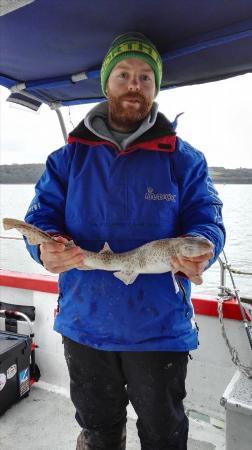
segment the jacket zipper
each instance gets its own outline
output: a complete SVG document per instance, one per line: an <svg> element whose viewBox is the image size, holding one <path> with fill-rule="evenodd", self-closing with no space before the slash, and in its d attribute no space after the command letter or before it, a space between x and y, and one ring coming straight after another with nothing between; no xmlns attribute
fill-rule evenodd
<svg viewBox="0 0 252 450"><path fill-rule="evenodd" d="M178 285L182 294L183 301L185 306L186 311L185 313L185 317L188 318L189 314L189 309L186 297L186 292L184 287L180 279L178 278L176 278Z"/></svg>

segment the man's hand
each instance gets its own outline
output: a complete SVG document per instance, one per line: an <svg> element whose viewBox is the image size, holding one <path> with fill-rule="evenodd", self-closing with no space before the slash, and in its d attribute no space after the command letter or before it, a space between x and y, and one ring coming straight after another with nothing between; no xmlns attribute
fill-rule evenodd
<svg viewBox="0 0 252 450"><path fill-rule="evenodd" d="M173 257L171 261L172 269L175 273L180 272L184 273L187 277L193 281L194 281L194 277L196 277L201 276L204 270L207 266L209 262L213 255L213 254L214 253L210 252L200 256L188 258L189 257Z"/></svg>
<svg viewBox="0 0 252 450"><path fill-rule="evenodd" d="M56 242L44 243L40 245L40 258L42 262L45 269L53 273L59 273L64 272L71 269L76 268L84 262L84 254L83 250L76 246L70 248L66 248L64 244L68 242L66 238L59 236L54 238Z"/></svg>

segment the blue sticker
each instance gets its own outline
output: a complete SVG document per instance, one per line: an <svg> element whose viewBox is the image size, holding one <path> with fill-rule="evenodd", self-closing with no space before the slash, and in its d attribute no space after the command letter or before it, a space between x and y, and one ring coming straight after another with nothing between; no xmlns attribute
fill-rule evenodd
<svg viewBox="0 0 252 450"><path fill-rule="evenodd" d="M20 384L24 382L28 379L29 379L29 369L28 367L20 372L19 373L19 378Z"/></svg>
<svg viewBox="0 0 252 450"><path fill-rule="evenodd" d="M19 383L20 397L21 397L28 392L29 392L30 388L30 382L29 377L30 379L29 367L27 367L27 368L19 372Z"/></svg>

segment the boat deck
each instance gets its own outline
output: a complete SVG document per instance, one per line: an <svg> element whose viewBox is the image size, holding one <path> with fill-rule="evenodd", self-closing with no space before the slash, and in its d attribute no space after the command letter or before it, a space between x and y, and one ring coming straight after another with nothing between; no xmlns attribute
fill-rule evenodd
<svg viewBox="0 0 252 450"><path fill-rule="evenodd" d="M39 383L31 387L30 395L11 407L0 419L0 450L75 450L76 444L76 439L80 429L74 418L74 409L70 399L63 395L40 388ZM225 436L224 429L202 421L189 417L190 423L190 429L188 446L188 450L225 450ZM127 434L127 450L141 450L136 428L136 416L131 406L128 411Z"/></svg>

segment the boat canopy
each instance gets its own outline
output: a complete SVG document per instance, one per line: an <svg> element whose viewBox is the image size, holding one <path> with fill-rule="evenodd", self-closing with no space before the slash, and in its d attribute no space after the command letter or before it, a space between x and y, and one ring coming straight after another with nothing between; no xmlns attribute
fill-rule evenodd
<svg viewBox="0 0 252 450"><path fill-rule="evenodd" d="M12 2L5 1L1 2L0 17L1 41L0 64L0 84L10 89L12 93L10 100L26 104L36 110L43 102L58 109L58 106L101 101L103 96L100 86L100 70L103 59L113 39L120 34L130 31L142 32L154 42L162 56L163 64L162 89L209 82L252 72L252 0L213 0L209 1L195 0L128 0L122 3L117 0L17 0Z"/></svg>

